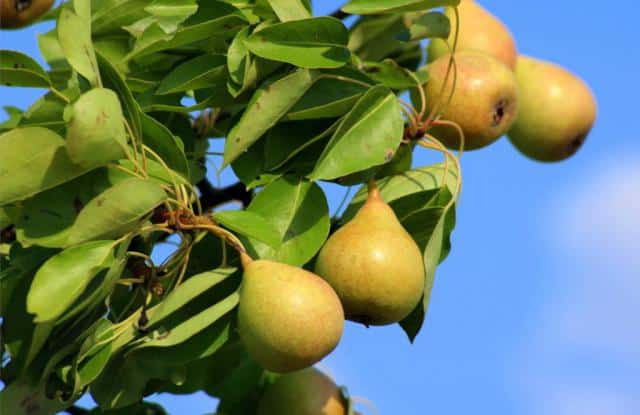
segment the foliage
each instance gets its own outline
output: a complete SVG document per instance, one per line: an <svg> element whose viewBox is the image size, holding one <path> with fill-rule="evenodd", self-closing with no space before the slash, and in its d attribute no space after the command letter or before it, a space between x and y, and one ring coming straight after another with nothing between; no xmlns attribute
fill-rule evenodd
<svg viewBox="0 0 640 415"><path fill-rule="evenodd" d="M18 51L0 50L0 81L5 85L44 89L44 95L25 111L7 107L9 119L0 126L0 226L3 230L1 253L2 380L7 387L0 394L0 406L10 414L48 414L71 405L86 392L100 405L91 414L119 409L125 413L162 413L141 399L155 392L190 393L200 389L219 398L225 414L249 414L262 387L274 379L248 358L234 328L240 278L238 256L233 248L244 246L251 256L309 268L332 230L352 216L366 196L366 185L354 196L342 216L332 218L321 182L352 186L376 180L383 196L423 252L426 269L424 301L401 324L411 342L422 328L438 263L448 255L461 179L457 160L435 140L424 137L435 118L408 109L398 96L410 89L419 89L428 75L420 70L422 38L449 36L450 21L434 8L459 2L413 0L351 1L343 11L362 15L350 28L336 17L312 17L307 0L92 0L67 1L46 16L56 19L56 28L40 36L39 44L48 69ZM209 185L208 139L225 140L221 166L230 167L244 186L238 195ZM435 150L446 154L444 163L410 169L410 152ZM164 262L155 265L149 256L169 238L178 245ZM220 205L231 200L250 201L241 211Z"/></svg>

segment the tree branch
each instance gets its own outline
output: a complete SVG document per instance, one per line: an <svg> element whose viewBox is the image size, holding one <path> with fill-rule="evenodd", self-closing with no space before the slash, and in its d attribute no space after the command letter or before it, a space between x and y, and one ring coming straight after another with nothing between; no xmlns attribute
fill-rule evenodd
<svg viewBox="0 0 640 415"><path fill-rule="evenodd" d="M240 182L221 188L216 188L205 178L196 184L201 194L200 201L203 210L207 210L227 202L234 201L240 201L245 208L251 201L253 196L253 192L246 189L245 185Z"/></svg>
<svg viewBox="0 0 640 415"><path fill-rule="evenodd" d="M89 413L89 410L86 409L76 405L72 405L63 411L71 415L85 415Z"/></svg>
<svg viewBox="0 0 640 415"><path fill-rule="evenodd" d="M330 14L330 16L341 20L351 16L351 14L345 12L340 9L338 9Z"/></svg>

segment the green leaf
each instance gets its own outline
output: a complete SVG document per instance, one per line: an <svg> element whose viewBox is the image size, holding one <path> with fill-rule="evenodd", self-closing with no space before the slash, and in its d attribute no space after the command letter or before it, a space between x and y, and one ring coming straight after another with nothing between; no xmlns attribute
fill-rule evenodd
<svg viewBox="0 0 640 415"><path fill-rule="evenodd" d="M227 65L230 79L228 83L228 91L232 96L237 97L241 94L249 89L254 88L259 81L270 74L283 64L282 63L261 58L250 54L244 42L249 35L250 28L248 27L237 33L227 51Z"/></svg>
<svg viewBox="0 0 640 415"><path fill-rule="evenodd" d="M323 152L320 156L314 170L309 176L313 180L332 179L382 164L390 160L399 146L403 135L403 120L400 106L395 95L387 88L383 86L375 86L362 96L350 112L346 115Z"/></svg>
<svg viewBox="0 0 640 415"><path fill-rule="evenodd" d="M180 285L165 298L162 302L148 310L147 315L149 319L149 327L154 328L166 318L182 308L185 305L198 296L231 276L237 269L235 268L220 268L215 270L205 272L192 276Z"/></svg>
<svg viewBox="0 0 640 415"><path fill-rule="evenodd" d="M407 67L403 62L406 58L402 57L408 48L414 53L413 47L417 48L418 60L421 60L421 52L419 42L404 43L395 38L398 34L406 30L408 22L405 18L403 14L391 14L387 15L365 16L358 20L350 30L349 48L359 56L362 60L376 62L388 58L393 58L400 66Z"/></svg>
<svg viewBox="0 0 640 415"><path fill-rule="evenodd" d="M57 324L61 324L71 319L79 320L85 317L99 308L104 304L105 300L113 291L118 280L123 273L128 259L126 254L132 238L129 237L119 244L110 265L108 269L101 272L96 276L74 302L57 320Z"/></svg>
<svg viewBox="0 0 640 415"><path fill-rule="evenodd" d="M96 57L100 54L107 58L117 70L123 73L129 73L130 71L129 65L123 60L130 50L130 36L121 34L117 34L93 39L94 48L96 52ZM100 69L100 64L98 59L98 66Z"/></svg>
<svg viewBox="0 0 640 415"><path fill-rule="evenodd" d="M51 93L47 93L30 106L23 114L22 118L19 122L19 126L44 127L48 128L56 132L64 134L66 125L63 119L63 114L67 104L57 96Z"/></svg>
<svg viewBox="0 0 640 415"><path fill-rule="evenodd" d="M365 62L363 65L363 70L368 76L391 89L401 90L417 86L417 81L410 76L408 70L401 67L394 61L390 59L387 59L381 62Z"/></svg>
<svg viewBox="0 0 640 415"><path fill-rule="evenodd" d="M451 29L451 25L449 20L443 13L437 12L430 12L425 14L424 14L414 20L410 27L396 36L397 39L404 42L419 40L429 38L435 38L448 39Z"/></svg>
<svg viewBox="0 0 640 415"><path fill-rule="evenodd" d="M40 322L45 322L54 320L64 312L83 291L93 277L100 271L109 267L113 258L114 241L93 241L76 247L68 248L45 262L36 274L30 288L27 298L27 310L31 313L36 315L33 321Z"/></svg>
<svg viewBox="0 0 640 415"><path fill-rule="evenodd" d="M20 379L10 383L0 392L0 404L3 414L18 414L39 415L59 413L66 405L57 399L48 399L44 385L38 384L34 385L24 379ZM33 408L37 408L37 412L34 412Z"/></svg>
<svg viewBox="0 0 640 415"><path fill-rule="evenodd" d="M456 188L457 173L454 166L449 164L447 172L443 163L439 163L429 166L425 166L411 170L392 176L386 177L376 182L380 191L380 195L386 202L390 204L394 201L413 194L439 189L446 181L446 186L453 195ZM364 185L354 196L342 216L341 223L345 223L352 218L364 203L367 197L367 189Z"/></svg>
<svg viewBox="0 0 640 415"><path fill-rule="evenodd" d="M461 0L380 0L376 1L366 0L351 0L341 9L346 13L363 15L370 14L392 13L412 11L421 11L434 8L446 6L455 6L459 4Z"/></svg>
<svg viewBox="0 0 640 415"><path fill-rule="evenodd" d="M273 127L267 134L265 138L264 149L264 168L270 171L281 167L288 161L310 146L319 141L329 137L333 131L337 128L339 122L332 122L325 120L316 120L312 121L301 121L296 122L280 123Z"/></svg>
<svg viewBox="0 0 640 415"><path fill-rule="evenodd" d="M63 7L60 12L57 24L57 31L60 45L65 57L71 66L94 86L99 85L99 72L91 37L91 25L90 21L79 16L67 7Z"/></svg>
<svg viewBox="0 0 640 415"><path fill-rule="evenodd" d="M150 4L150 0L92 0L94 4L94 9L91 23L93 35L100 35L117 31L123 27L131 24L148 16L148 12L144 9ZM99 4L98 8L95 4Z"/></svg>
<svg viewBox="0 0 640 415"><path fill-rule="evenodd" d="M316 79L317 73L305 69L301 69L261 86L254 94L238 122L230 129L225 143L223 167L229 164L236 159L248 148L262 136L266 131L277 123L304 94L311 86Z"/></svg>
<svg viewBox="0 0 640 415"><path fill-rule="evenodd" d="M304 0L267 0L281 22L311 18L311 12L306 6Z"/></svg>
<svg viewBox="0 0 640 415"><path fill-rule="evenodd" d="M70 158L77 164L87 168L101 166L124 157L127 144L127 138L122 110L118 96L112 90L103 88L94 88L81 96L73 105L72 115L67 130L66 143Z"/></svg>
<svg viewBox="0 0 640 415"><path fill-rule="evenodd" d="M38 63L30 57L19 52L8 50L0 50L0 84L8 86L33 87L48 88L51 84L49 77Z"/></svg>
<svg viewBox="0 0 640 415"><path fill-rule="evenodd" d="M259 401L251 398L252 396L259 395L261 385L264 381L265 371L255 361L248 357L237 363L233 371L213 385L207 387L207 392L221 399L218 407L218 411L229 414L244 414L257 413Z"/></svg>
<svg viewBox="0 0 640 415"><path fill-rule="evenodd" d="M146 29L142 36L138 39L132 52L127 56L127 60L144 56L152 53L185 45L218 36L225 38L231 37L247 23L246 18L237 8L227 3L213 0L205 2L200 2L197 13L192 16L173 34L167 34L159 25L154 23Z"/></svg>
<svg viewBox="0 0 640 415"><path fill-rule="evenodd" d="M136 350L149 347L169 347L174 346L183 342L194 336L212 324L236 307L239 301L239 294L235 292L223 300L218 302L189 319L174 327L164 335L159 336L153 339L143 343L136 347Z"/></svg>
<svg viewBox="0 0 640 415"><path fill-rule="evenodd" d="M117 183L94 198L82 209L69 235L68 245L73 245L94 239L116 238L136 228L140 224L140 220L166 199L166 195L160 184L146 179L132 178Z"/></svg>
<svg viewBox="0 0 640 415"><path fill-rule="evenodd" d="M12 357L13 365L18 372L22 372L30 363L44 345L53 327L50 323L34 324L32 315L27 312L26 300L34 274L43 262L57 252L53 250L40 248L21 248L15 243L10 252L11 262L9 266L0 270L0 301L2 301L2 311L3 321L2 330L3 342Z"/></svg>
<svg viewBox="0 0 640 415"><path fill-rule="evenodd" d="M3 108L9 117L4 121L0 123L0 133L16 128L20 123L23 116L23 111L17 107L11 106L4 106Z"/></svg>
<svg viewBox="0 0 640 415"><path fill-rule="evenodd" d="M40 193L28 199L23 202L22 209L15 222L17 239L24 246L34 245L57 248L66 246L70 230L80 210L94 197L110 185L103 169L98 169L73 180Z"/></svg>
<svg viewBox="0 0 640 415"><path fill-rule="evenodd" d="M178 25L199 10L196 0L153 0L153 2L144 9L155 18L163 29L168 32L173 32L178 29Z"/></svg>
<svg viewBox="0 0 640 415"><path fill-rule="evenodd" d="M279 248L275 249L254 239L250 239L247 248L251 254L260 258L271 259L293 265L302 265L311 259L318 251L328 236L329 230L329 215L327 201L321 188L315 184L292 176L286 176L271 183L258 193L249 206L247 210L258 214L270 220L278 231L281 243Z"/></svg>
<svg viewBox="0 0 640 415"><path fill-rule="evenodd" d="M447 212L442 209L435 209L421 212L409 220L419 223L423 227L428 227L429 221L435 224L426 240L426 244L422 246L425 266L425 283L424 296L422 302L414 309L410 315L399 323L412 342L417 335L424 321L429 304L437 266L439 264L442 253L445 236L445 231Z"/></svg>
<svg viewBox="0 0 640 415"><path fill-rule="evenodd" d="M214 220L231 230L242 235L246 236L267 244L274 248L278 248L280 241L280 236L278 232L270 221L260 215L250 211L234 210L217 211L213 215Z"/></svg>
<svg viewBox="0 0 640 415"><path fill-rule="evenodd" d="M125 117L128 121L134 137L138 139L142 137L142 129L140 117L141 111L130 90L124 80L122 76L106 57L98 52L97 57L101 75L105 87L113 90L117 93L121 103Z"/></svg>
<svg viewBox="0 0 640 415"><path fill-rule="evenodd" d="M144 142L156 153L160 156L165 164L174 171L180 173L184 178L188 180L190 176L189 165L184 150L182 141L177 137L166 127L154 118L144 113L140 113L144 138ZM167 175L166 171L163 176Z"/></svg>
<svg viewBox="0 0 640 415"><path fill-rule="evenodd" d="M180 65L164 77L157 89L156 94L162 95L208 87L222 86L226 84L226 58L224 55L212 54L205 54L190 60Z"/></svg>
<svg viewBox="0 0 640 415"><path fill-rule="evenodd" d="M250 56L244 42L247 38L249 36L250 28L246 27L237 33L233 39L227 51L227 64L229 76L232 81L238 84L242 85L245 78Z"/></svg>
<svg viewBox="0 0 640 415"><path fill-rule="evenodd" d="M245 40L245 44L252 53L267 59L290 63L296 66L306 68L337 68L345 65L350 60L350 53L347 47L348 37L347 29L340 20L330 17L320 17L308 19L292 21L272 25L254 33Z"/></svg>
<svg viewBox="0 0 640 415"><path fill-rule="evenodd" d="M84 341L79 352L75 363L80 384L82 386L88 385L96 379L105 367L112 353L112 341L108 340L113 338L113 325L108 319L101 319L97 325L93 334Z"/></svg>
<svg viewBox="0 0 640 415"><path fill-rule="evenodd" d="M15 129L0 135L0 206L13 202L26 199L38 193L63 183L83 174L87 170L71 162L67 153L64 139L51 130L39 127L28 127Z"/></svg>
<svg viewBox="0 0 640 415"><path fill-rule="evenodd" d="M320 77L301 99L292 107L284 118L286 120L300 120L326 118L333 118L341 116L348 112L354 105L360 96L366 92L368 87L344 77L340 79L332 78L329 73Z"/></svg>

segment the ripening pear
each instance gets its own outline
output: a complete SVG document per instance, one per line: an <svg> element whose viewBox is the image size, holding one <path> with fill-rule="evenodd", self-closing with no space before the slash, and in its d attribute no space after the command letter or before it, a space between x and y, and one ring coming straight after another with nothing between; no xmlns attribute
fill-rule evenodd
<svg viewBox="0 0 640 415"><path fill-rule="evenodd" d="M385 325L400 321L414 309L422 296L424 287L425 270L421 251L415 242L399 221L393 211L381 196L375 182L370 181L368 199L354 217L331 236L320 251L315 267L316 273L327 280L340 297L348 319L368 325Z"/></svg>
<svg viewBox="0 0 640 415"><path fill-rule="evenodd" d="M473 50L481 51L494 57L502 62L512 70L516 67L517 52L514 38L504 23L475 1L464 0L458 5L459 21L458 41L456 51ZM443 39L433 39L428 46L428 62L433 61L442 56L449 54L450 50ZM455 14L453 8L447 8L445 14L451 21L451 32L448 39L449 45L453 47L455 32Z"/></svg>
<svg viewBox="0 0 640 415"><path fill-rule="evenodd" d="M279 377L272 385L268 386L260 400L257 415L283 415L287 414L304 415L347 415L347 409L338 387L329 377L314 368L309 368Z"/></svg>
<svg viewBox="0 0 640 415"><path fill-rule="evenodd" d="M268 260L252 260L243 253L242 258L244 271L240 292L238 315L238 328L240 336L249 355L265 369L280 373L290 372L311 366L327 355L337 346L342 334L344 323L344 313L339 298L329 284L317 275L298 267Z"/></svg>
<svg viewBox="0 0 640 415"><path fill-rule="evenodd" d="M55 0L0 0L0 28L18 28L26 26L34 21L50 9L54 1Z"/></svg>
<svg viewBox="0 0 640 415"><path fill-rule="evenodd" d="M448 77L444 94L442 94L442 88L445 81L451 55L442 56L427 66L429 79L425 85L425 92L428 105L445 105L441 119L455 122L460 126L465 135L464 150L471 150L484 147L494 142L509 130L515 120L518 110L518 87L514 73L500 61L486 54L475 51L463 51L455 53L456 71L457 76L451 101L446 105L454 85L453 66ZM443 142L445 146L455 149L460 148L459 132L449 126L438 126L431 129L430 133Z"/></svg>
<svg viewBox="0 0 640 415"><path fill-rule="evenodd" d="M596 119L597 106L594 96L586 83L566 69L552 63L525 56L519 56L516 71L520 94L520 109L517 119L508 134L510 141L525 155L535 160L548 162L564 160L578 151L589 133Z"/></svg>

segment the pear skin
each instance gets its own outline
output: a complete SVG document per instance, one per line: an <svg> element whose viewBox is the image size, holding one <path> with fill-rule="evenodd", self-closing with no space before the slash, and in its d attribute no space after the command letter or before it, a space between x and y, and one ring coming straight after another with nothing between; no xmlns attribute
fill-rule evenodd
<svg viewBox="0 0 640 415"><path fill-rule="evenodd" d="M33 0L29 1L21 0L0 0L0 28L21 28L33 22L50 9L54 1L55 0Z"/></svg>
<svg viewBox="0 0 640 415"><path fill-rule="evenodd" d="M341 299L347 319L369 325L385 325L400 321L410 313L421 299L424 287L425 272L422 254L415 242L398 220L394 212L381 197L377 188L374 184L370 186L368 199L351 221L340 228L330 237L321 250L317 259L315 269L316 273L327 280Z"/></svg>
<svg viewBox="0 0 640 415"><path fill-rule="evenodd" d="M258 415L282 415L286 414L305 415L347 415L347 408L343 402L339 388L330 378L314 368L310 368L284 375L279 378L271 385L267 387L264 394L261 398L258 409Z"/></svg>
<svg viewBox="0 0 640 415"><path fill-rule="evenodd" d="M576 153L582 145L595 122L597 110L596 100L588 85L571 72L553 63L524 56L519 56L516 73L520 91L520 109L517 119L508 134L510 141L524 155L537 161L551 162L564 160Z"/></svg>
<svg viewBox="0 0 640 415"><path fill-rule="evenodd" d="M494 57L502 62L512 70L516 67L517 51L514 38L504 23L475 1L464 0L458 5L459 21L459 30L457 47L456 51L473 50L481 51ZM431 62L442 56L449 54L450 50L443 39L433 39L428 46L428 62ZM455 31L455 14L452 8L446 8L445 14L450 20L452 26L450 35L448 39L449 45L453 47Z"/></svg>
<svg viewBox="0 0 640 415"><path fill-rule="evenodd" d="M515 121L518 110L518 87L514 73L501 62L486 54L475 51L461 51L454 54L456 64L451 71L442 101L439 100L451 55L444 55L426 67L430 77L425 86L427 102L433 105L440 101L445 105L453 87L454 78L453 73L455 69L457 75L453 97L440 118L458 123L465 135L465 150L474 150L490 145L507 132ZM457 130L447 126L437 126L428 131L449 148L456 149L461 145Z"/></svg>
<svg viewBox="0 0 640 415"><path fill-rule="evenodd" d="M342 335L344 323L344 312L338 296L326 281L314 274L301 268L268 260L259 260L253 261L243 254L244 273L240 291L240 301L238 311L238 328L240 336L249 355L265 369L280 373L290 372L311 366L331 352L337 345Z"/></svg>

